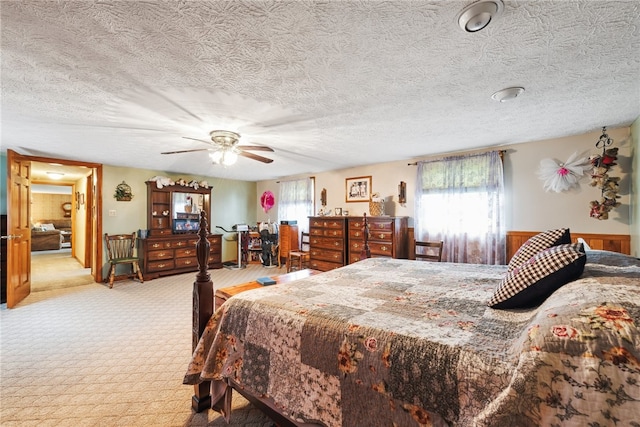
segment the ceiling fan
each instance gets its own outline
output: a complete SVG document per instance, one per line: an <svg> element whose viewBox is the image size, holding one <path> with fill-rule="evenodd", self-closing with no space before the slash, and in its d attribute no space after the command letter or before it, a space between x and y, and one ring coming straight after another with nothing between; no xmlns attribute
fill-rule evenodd
<svg viewBox="0 0 640 427"><path fill-rule="evenodd" d="M242 156L265 163L270 163L274 160L249 152L252 151L259 151L274 152L272 148L265 146L260 146L238 145L240 135L236 132L221 130L214 130L209 133L212 142L196 138L184 137L182 138L204 142L213 146L213 148L208 148L163 152L160 154L172 154L202 151L211 151L210 156L214 163L227 166L235 163L238 156Z"/></svg>

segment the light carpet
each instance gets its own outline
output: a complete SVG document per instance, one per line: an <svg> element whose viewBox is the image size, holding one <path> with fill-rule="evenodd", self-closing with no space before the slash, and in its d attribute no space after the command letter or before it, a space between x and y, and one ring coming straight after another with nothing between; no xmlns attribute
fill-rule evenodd
<svg viewBox="0 0 640 427"><path fill-rule="evenodd" d="M34 292L15 308L8 311L4 303L0 311L1 329L1 400L0 425L7 426L227 426L223 418L212 410L194 414L190 406L194 388L181 384L191 353L192 290L195 272L140 282L131 280L116 281L112 290L100 283ZM215 288L251 281L258 277L285 273L284 268L267 269L258 264L241 270L210 270ZM238 394L234 392L234 408L229 426L259 427L272 426L273 422Z"/></svg>
<svg viewBox="0 0 640 427"><path fill-rule="evenodd" d="M94 283L90 268L83 268L79 261L71 256L71 248L58 250L42 251L31 252L31 286L32 292L84 285Z"/></svg>

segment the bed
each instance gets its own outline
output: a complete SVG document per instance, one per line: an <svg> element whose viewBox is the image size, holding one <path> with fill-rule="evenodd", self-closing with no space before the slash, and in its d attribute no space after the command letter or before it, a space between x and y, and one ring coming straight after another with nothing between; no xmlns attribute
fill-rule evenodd
<svg viewBox="0 0 640 427"><path fill-rule="evenodd" d="M194 330L194 353L183 381L211 391L211 406L229 417L232 389L240 392L274 415L280 425L359 426L605 426L637 426L640 419L640 260L608 251L583 251L581 269L562 286L556 285L532 307L497 309L487 305L507 282L531 264L500 266L424 262L372 257L347 266L290 283L245 292L231 298L205 322L200 321L201 332Z"/></svg>

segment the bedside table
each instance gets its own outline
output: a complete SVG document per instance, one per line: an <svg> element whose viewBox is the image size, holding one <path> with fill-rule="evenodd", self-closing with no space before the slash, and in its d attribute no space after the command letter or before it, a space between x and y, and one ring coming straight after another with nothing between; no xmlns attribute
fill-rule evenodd
<svg viewBox="0 0 640 427"><path fill-rule="evenodd" d="M261 284L255 281L245 283L219 289L215 291L215 309L219 308L227 299L242 292L263 287ZM276 281L276 285L278 284L285 283L304 278L321 273L321 271L310 269L306 269L275 276L269 276Z"/></svg>

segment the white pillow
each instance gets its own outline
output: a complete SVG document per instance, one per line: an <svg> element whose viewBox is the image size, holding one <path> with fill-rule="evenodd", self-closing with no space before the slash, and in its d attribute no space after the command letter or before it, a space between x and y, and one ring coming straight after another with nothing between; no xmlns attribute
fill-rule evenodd
<svg viewBox="0 0 640 427"><path fill-rule="evenodd" d="M49 223L50 224L41 224L42 229L45 231L55 230L55 228L53 224Z"/></svg>

